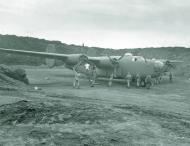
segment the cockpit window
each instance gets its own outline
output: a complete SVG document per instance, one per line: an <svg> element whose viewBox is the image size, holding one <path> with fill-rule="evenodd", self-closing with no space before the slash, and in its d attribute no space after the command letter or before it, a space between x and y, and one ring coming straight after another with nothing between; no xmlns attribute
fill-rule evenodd
<svg viewBox="0 0 190 146"><path fill-rule="evenodd" d="M145 59L141 56L136 56L132 58L132 61L136 61L145 62Z"/></svg>

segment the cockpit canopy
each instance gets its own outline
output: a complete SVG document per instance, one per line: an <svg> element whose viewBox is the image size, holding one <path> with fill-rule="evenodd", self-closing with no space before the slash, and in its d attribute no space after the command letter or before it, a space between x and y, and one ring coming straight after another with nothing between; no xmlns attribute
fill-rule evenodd
<svg viewBox="0 0 190 146"><path fill-rule="evenodd" d="M125 53L125 56L133 56L132 53Z"/></svg>
<svg viewBox="0 0 190 146"><path fill-rule="evenodd" d="M144 62L146 61L144 57L140 56L133 56L132 53L125 53L125 56L129 59L133 61L137 61Z"/></svg>
<svg viewBox="0 0 190 146"><path fill-rule="evenodd" d="M132 58L133 61L138 61L145 62L145 61L144 57L140 56L133 56L133 60Z"/></svg>

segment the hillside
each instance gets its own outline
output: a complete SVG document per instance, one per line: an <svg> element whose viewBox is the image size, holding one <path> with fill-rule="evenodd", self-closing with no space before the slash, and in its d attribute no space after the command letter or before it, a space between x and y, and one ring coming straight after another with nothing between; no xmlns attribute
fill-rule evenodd
<svg viewBox="0 0 190 146"><path fill-rule="evenodd" d="M190 76L189 70L190 68L190 48L178 47L169 47L153 48L149 48L127 49L122 49L118 50L101 48L95 47L78 46L74 45L68 45L59 41L48 41L48 40L29 37L21 37L13 35L0 35L0 47L4 48L8 48L24 50L39 51L46 51L46 48L48 44L54 44L56 47L56 51L59 53L71 54L74 53L82 53L86 54L90 56L102 56L107 54L114 55L122 55L123 53L130 52L134 54L135 55L141 55L148 58L155 58L170 59L181 60L185 62L177 69L181 72L176 73L178 74L188 76ZM25 56L5 54L0 54L0 62L4 64L20 64L35 65L39 65L44 64L45 60L41 58Z"/></svg>

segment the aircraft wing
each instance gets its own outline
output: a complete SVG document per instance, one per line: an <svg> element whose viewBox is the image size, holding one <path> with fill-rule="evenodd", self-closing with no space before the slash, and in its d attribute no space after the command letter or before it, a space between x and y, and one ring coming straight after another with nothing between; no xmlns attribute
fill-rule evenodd
<svg viewBox="0 0 190 146"><path fill-rule="evenodd" d="M175 60L167 60L166 63L167 64L174 68L177 68L175 67L179 65L179 64L183 63L183 61Z"/></svg>
<svg viewBox="0 0 190 146"><path fill-rule="evenodd" d="M54 53L40 52L31 51L19 50L10 49L0 48L0 52L2 52L14 54L23 55L32 56L39 57L48 58L55 59L59 59L63 60L63 61L68 59L69 55L63 54Z"/></svg>
<svg viewBox="0 0 190 146"><path fill-rule="evenodd" d="M171 63L178 64L179 63L183 63L183 61L177 60L167 60Z"/></svg>
<svg viewBox="0 0 190 146"><path fill-rule="evenodd" d="M172 65L177 65L181 63L183 63L183 61L179 60L172 60L168 59L164 60L166 59L161 59L160 61L167 64L168 63Z"/></svg>
<svg viewBox="0 0 190 146"><path fill-rule="evenodd" d="M183 63L183 61L177 60L173 60L165 59L167 60L163 59L158 60L162 62L163 62L165 66L169 67L171 69L172 68L176 68L179 64Z"/></svg>
<svg viewBox="0 0 190 146"><path fill-rule="evenodd" d="M97 57L88 57L88 60L93 63L97 66L99 65L101 60Z"/></svg>

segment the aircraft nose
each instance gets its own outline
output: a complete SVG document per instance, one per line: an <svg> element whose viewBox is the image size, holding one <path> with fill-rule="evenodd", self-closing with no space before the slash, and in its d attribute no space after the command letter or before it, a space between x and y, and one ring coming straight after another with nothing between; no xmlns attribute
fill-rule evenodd
<svg viewBox="0 0 190 146"><path fill-rule="evenodd" d="M155 63L155 67L160 68L162 68L164 65L164 63L160 61L156 61Z"/></svg>

